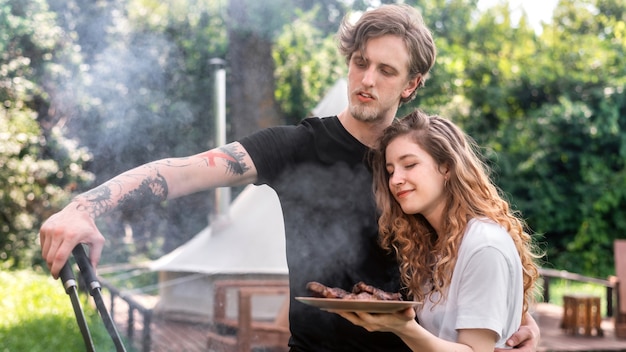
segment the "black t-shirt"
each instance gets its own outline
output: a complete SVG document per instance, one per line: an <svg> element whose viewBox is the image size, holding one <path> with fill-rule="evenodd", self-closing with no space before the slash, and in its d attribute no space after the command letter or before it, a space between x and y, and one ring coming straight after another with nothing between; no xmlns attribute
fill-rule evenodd
<svg viewBox="0 0 626 352"><path fill-rule="evenodd" d="M292 335L290 345L293 351L321 352L326 351L410 351L395 334L377 332L371 333L353 324L336 314L323 311L296 301L294 297L311 295L306 288L308 281L317 281L328 286L351 290L353 285L360 281L390 292L398 292L400 288L398 265L394 255L384 251L378 246L377 215L372 192L372 175L366 161L367 148L346 131L337 116L322 118L308 118L296 126L283 126L264 129L240 141L253 160L258 173L258 184L267 184L276 191L280 200L285 224L286 246L290 285L290 327Z"/></svg>

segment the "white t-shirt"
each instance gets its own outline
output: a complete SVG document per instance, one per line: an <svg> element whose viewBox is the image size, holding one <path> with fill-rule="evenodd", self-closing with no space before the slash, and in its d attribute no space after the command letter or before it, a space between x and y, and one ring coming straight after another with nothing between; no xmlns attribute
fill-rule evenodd
<svg viewBox="0 0 626 352"><path fill-rule="evenodd" d="M458 341L458 329L473 329L478 328L492 330L498 334L497 347L505 347L506 339L519 329L521 324L523 301L523 277L521 260L512 239L505 229L488 219L471 219L463 238L447 295L447 299L435 305L426 297L423 307L417 314L419 323L426 329L435 335L449 341Z"/></svg>

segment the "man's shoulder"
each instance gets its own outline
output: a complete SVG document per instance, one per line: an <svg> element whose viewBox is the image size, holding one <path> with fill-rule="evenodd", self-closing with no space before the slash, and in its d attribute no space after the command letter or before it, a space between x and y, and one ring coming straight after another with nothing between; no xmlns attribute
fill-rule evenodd
<svg viewBox="0 0 626 352"><path fill-rule="evenodd" d="M308 117L303 119L300 123L300 125L309 126L315 128L335 128L339 121L337 116L328 116L324 117Z"/></svg>

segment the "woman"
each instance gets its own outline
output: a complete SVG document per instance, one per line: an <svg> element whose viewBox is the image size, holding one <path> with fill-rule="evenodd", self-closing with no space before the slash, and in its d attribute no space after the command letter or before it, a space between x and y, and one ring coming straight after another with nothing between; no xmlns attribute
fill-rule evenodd
<svg viewBox="0 0 626 352"><path fill-rule="evenodd" d="M504 348L506 339L519 328L523 314L528 311L538 273L530 235L524 231L524 223L501 196L498 189L489 178L486 165L482 162L475 143L450 121L417 110L387 128L373 157L374 185L377 204L381 212L379 223L381 244L386 249L395 251L399 260L402 282L413 299L422 303L416 312L412 309L392 314L372 314L357 312L337 312L348 320L371 331L390 331L397 335L415 351L492 351L496 348Z"/></svg>

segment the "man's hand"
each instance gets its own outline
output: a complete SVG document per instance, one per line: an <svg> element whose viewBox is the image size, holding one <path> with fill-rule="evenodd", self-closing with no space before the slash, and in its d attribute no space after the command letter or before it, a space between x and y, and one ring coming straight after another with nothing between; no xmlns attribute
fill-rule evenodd
<svg viewBox="0 0 626 352"><path fill-rule="evenodd" d="M59 276L59 272L68 259L73 249L80 243L87 244L90 248L89 254L94 270L100 258L104 242L104 238L97 228L93 219L86 211L80 211L75 203L71 203L59 212L53 215L43 223L39 233L43 259L45 260L52 275L56 280Z"/></svg>
<svg viewBox="0 0 626 352"><path fill-rule="evenodd" d="M507 345L514 348L512 349L495 349L496 352L514 351L527 352L536 352L538 348L540 337L540 330L534 318L527 312L524 317L520 329L507 340Z"/></svg>

